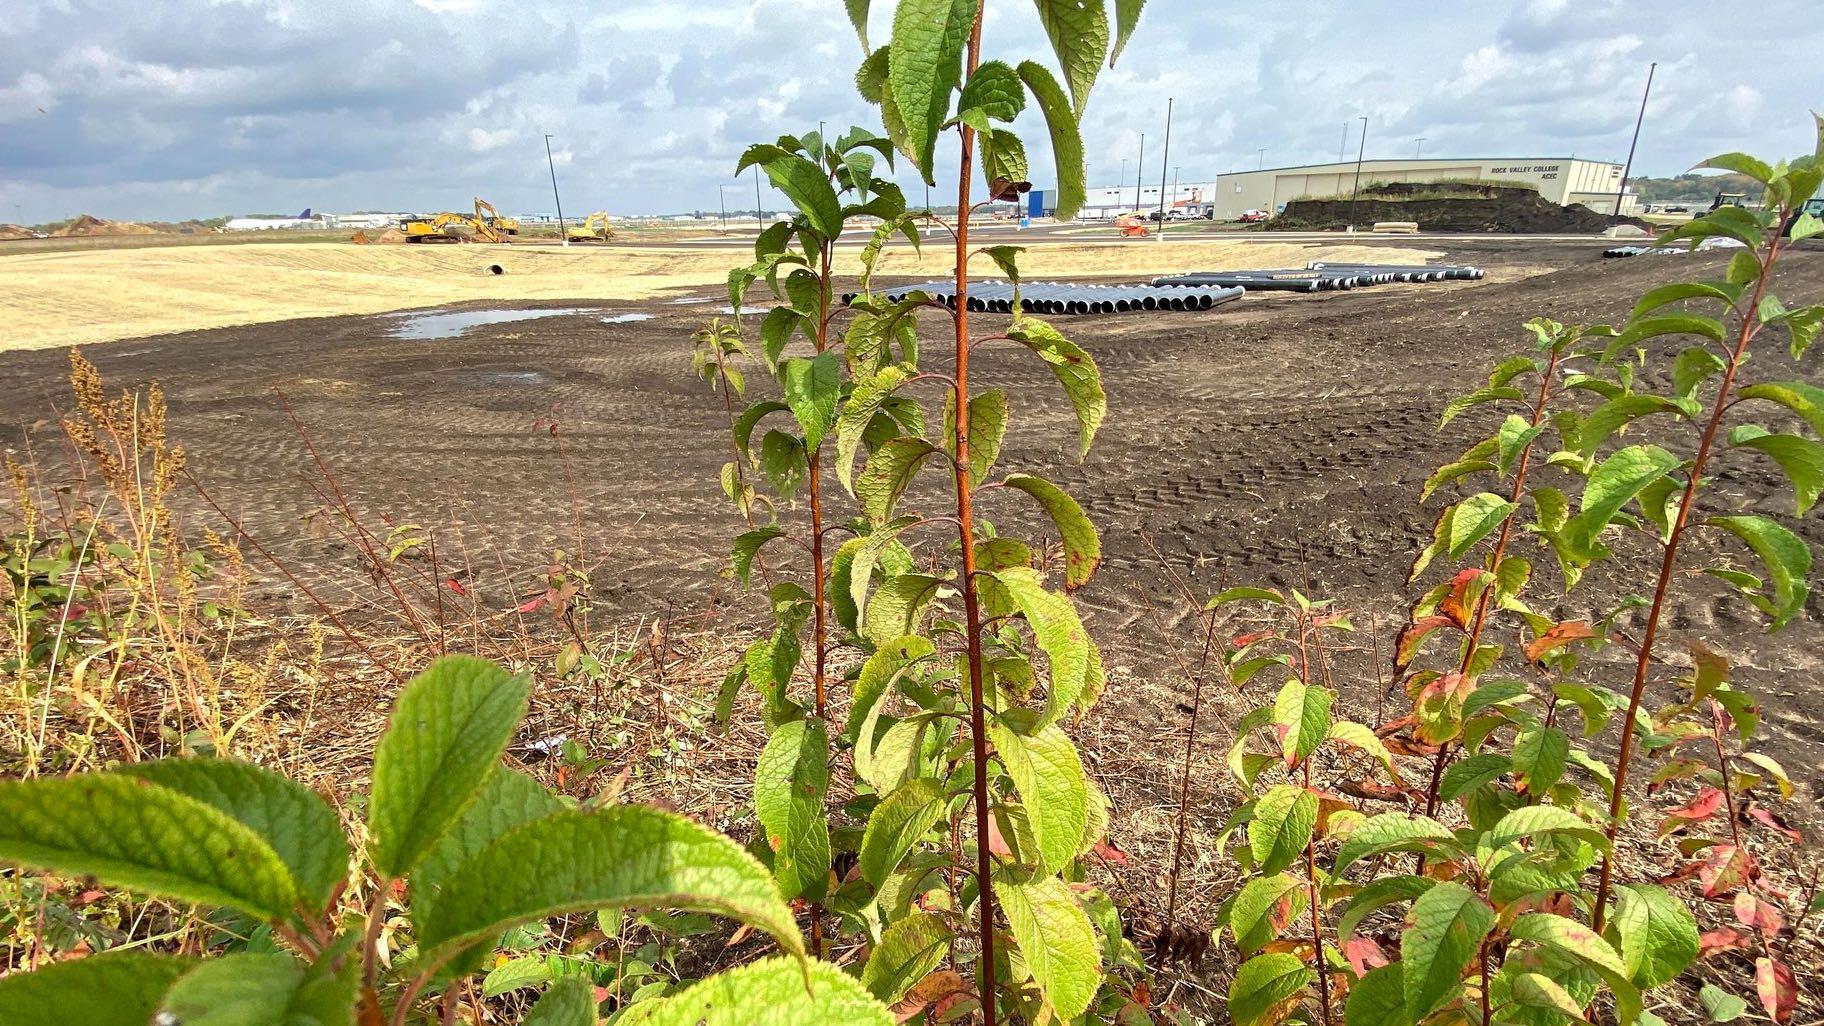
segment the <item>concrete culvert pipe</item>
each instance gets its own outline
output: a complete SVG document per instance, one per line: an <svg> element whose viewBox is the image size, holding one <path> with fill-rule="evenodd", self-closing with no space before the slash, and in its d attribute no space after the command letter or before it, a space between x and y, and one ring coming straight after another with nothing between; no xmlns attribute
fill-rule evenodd
<svg viewBox="0 0 1824 1026"><path fill-rule="evenodd" d="M501 275L505 273L504 267L499 264L489 264L486 269L487 273L494 275Z"/></svg>

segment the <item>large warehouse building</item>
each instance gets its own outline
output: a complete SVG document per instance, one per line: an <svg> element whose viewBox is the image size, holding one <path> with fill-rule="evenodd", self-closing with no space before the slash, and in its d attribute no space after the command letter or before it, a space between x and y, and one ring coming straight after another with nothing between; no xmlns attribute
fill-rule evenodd
<svg viewBox="0 0 1824 1026"><path fill-rule="evenodd" d="M1562 205L1581 204L1599 213L1614 213L1623 169L1622 164L1574 158L1551 158L1421 159L1377 159L1360 163L1360 183L1460 180L1507 181L1536 187L1543 198ZM1232 220L1254 208L1276 214L1283 204L1297 198L1349 197L1356 181L1357 162L1341 162L1227 173L1220 176L1213 197L1214 215L1217 220ZM1631 193L1623 196L1623 213L1633 213L1638 207L1638 197Z"/></svg>

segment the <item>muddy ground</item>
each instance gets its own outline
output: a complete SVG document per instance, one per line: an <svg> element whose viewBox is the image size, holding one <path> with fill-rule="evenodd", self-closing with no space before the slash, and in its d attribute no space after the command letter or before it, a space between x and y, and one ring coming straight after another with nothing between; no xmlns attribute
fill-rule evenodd
<svg viewBox="0 0 1824 1026"><path fill-rule="evenodd" d="M1112 412L1087 463L1076 466L1070 410L1042 365L1020 349L988 347L971 369L977 387L1005 386L1014 397L1015 422L1000 466L1049 474L1076 494L1105 533L1106 567L1080 596L1116 670L1167 677L1173 662L1138 593L1166 589L1143 533L1201 595L1228 583L1310 584L1356 610L1386 648L1401 612L1407 563L1429 533L1431 513L1415 505L1422 480L1464 447L1464 433L1434 431L1440 408L1527 342L1520 322L1538 313L1569 322L1621 318L1639 291L1719 261L1707 256L1602 261L1599 243L1447 242L1451 260L1490 268L1488 281L1305 295L1253 296L1211 312L1069 318L1062 326L1101 363ZM374 519L439 527L455 575L497 587L503 573L525 594L553 549L576 550L576 513L602 617L692 609L733 598L717 572L741 523L715 483L728 452L721 403L688 375L689 334L723 303L708 289L694 302L603 303L598 311L488 326L445 340L392 338L400 320L387 316L331 318L212 330L88 348L111 385L162 381L170 400L171 428L201 483L301 577L327 590L359 573L359 559L323 516L322 478L278 402L282 392L355 506ZM1816 776L1824 703L1811 681L1819 666L1817 613L1769 640L1740 605L1699 581L1685 581L1673 631L1701 633L1749 667L1744 677L1769 700L1773 750L1803 782ZM56 462L53 410L66 404L66 358L59 351L0 354L5 448ZM1764 467L1733 462L1718 475L1732 502L1789 515L1791 495ZM1109 699L1132 736L1167 736L1183 717L1149 687ZM1596 602L1651 587L1645 552L1632 551L1578 592ZM1781 289L1792 302L1824 296L1824 252L1791 254ZM1366 631L1359 652L1348 656L1359 717L1372 719L1374 673ZM1004 491L983 501L988 518L1036 527ZM1782 355L1755 361L1765 377L1792 376ZM1824 524L1815 515L1798 529L1817 548ZM604 324L604 314L650 312L651 320ZM556 416L564 454L547 428Z"/></svg>

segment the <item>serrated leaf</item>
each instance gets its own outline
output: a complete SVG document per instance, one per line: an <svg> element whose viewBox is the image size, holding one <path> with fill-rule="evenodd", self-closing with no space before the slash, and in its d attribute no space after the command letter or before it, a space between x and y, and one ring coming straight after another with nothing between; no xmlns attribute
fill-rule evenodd
<svg viewBox="0 0 1824 1026"><path fill-rule="evenodd" d="M99 774L0 782L0 860L71 876L94 876L103 883L146 894L239 909L269 922L287 919L300 899L297 885L282 859L258 833L224 812L199 799L127 775Z"/></svg>
<svg viewBox="0 0 1824 1026"><path fill-rule="evenodd" d="M1514 744L1512 754L1512 768L1519 782L1528 794L1537 796L1546 793L1561 779L1570 747L1569 738L1561 729L1541 726L1521 731Z"/></svg>
<svg viewBox="0 0 1824 1026"><path fill-rule="evenodd" d="M348 873L349 851L338 815L325 801L314 792L282 776L249 763L214 758L158 759L123 767L122 772L197 799L225 813L260 835L290 870L301 897L311 912L323 911L335 886Z"/></svg>
<svg viewBox="0 0 1824 1026"><path fill-rule="evenodd" d="M1816 502L1824 487L1824 444L1789 434L1770 434L1761 429L1745 425L1731 432L1730 441L1733 446L1754 449L1773 459L1785 474L1795 492L1795 516L1804 516Z"/></svg>
<svg viewBox="0 0 1824 1026"><path fill-rule="evenodd" d="M1390 781L1397 786L1402 782L1391 753L1382 740L1370 729L1362 724L1351 721L1338 721L1331 725L1326 736L1329 741L1357 749L1375 759L1387 773Z"/></svg>
<svg viewBox="0 0 1824 1026"><path fill-rule="evenodd" d="M1440 430L1462 413L1478 405L1494 402L1504 402L1526 403L1526 397L1518 388L1502 385L1485 387L1451 400L1446 406L1440 418L1439 428Z"/></svg>
<svg viewBox="0 0 1824 1026"><path fill-rule="evenodd" d="M861 843L859 865L863 878L878 887L892 874L912 847L943 816L945 794L940 782L921 777L907 781L889 794L871 813Z"/></svg>
<svg viewBox="0 0 1824 1026"><path fill-rule="evenodd" d="M1451 765L1442 778L1438 797L1446 801L1451 801L1506 774L1511 768L1511 760L1508 756L1497 753L1481 753L1461 760Z"/></svg>
<svg viewBox="0 0 1824 1026"><path fill-rule="evenodd" d="M465 862L451 877L433 903L419 914L418 938L425 966L438 965L469 944L519 924L566 912L611 908L672 908L731 916L767 932L790 954L802 955L802 939L770 873L732 841L679 816L638 805L619 805L597 810L567 810L515 827Z"/></svg>
<svg viewBox="0 0 1824 1026"><path fill-rule="evenodd" d="M1109 28L1104 0L1034 0L1040 20L1047 33L1070 88L1076 115L1080 119L1086 107L1090 93L1109 46Z"/></svg>
<svg viewBox="0 0 1824 1026"><path fill-rule="evenodd" d="M1274 911L1288 895L1297 892L1302 885L1295 877L1282 873L1254 876L1237 892L1230 906L1229 925L1240 953L1246 957L1275 939Z"/></svg>
<svg viewBox="0 0 1824 1026"><path fill-rule="evenodd" d="M1115 0L1116 12L1116 28L1115 39L1107 61L1111 70L1123 51L1137 26L1146 0Z"/></svg>
<svg viewBox="0 0 1824 1026"><path fill-rule="evenodd" d="M553 982L520 1022L520 1026L596 1026L598 1005L591 979L581 976L563 976Z"/></svg>
<svg viewBox="0 0 1824 1026"><path fill-rule="evenodd" d="M1630 980L1620 957L1609 944L1588 928L1563 917L1542 913L1521 915L1509 926L1508 935L1516 940L1530 941L1574 959L1601 975L1615 998L1619 1021L1632 1022L1639 1013L1641 1006L1639 991Z"/></svg>
<svg viewBox="0 0 1824 1026"><path fill-rule="evenodd" d="M1018 72L1043 114L1046 122L1056 166L1058 186L1055 215L1060 222L1076 218L1086 198L1086 171L1083 146L1078 118L1062 88L1045 66L1026 60L1019 65Z"/></svg>
<svg viewBox="0 0 1824 1026"><path fill-rule="evenodd" d="M709 976L673 995L656 1000L654 1009L638 1020L640 1026L753 1026L758 1017L769 1026L896 1026L892 1012L872 996L858 980L832 963L816 959L806 963L787 957L773 957Z"/></svg>
<svg viewBox="0 0 1824 1026"><path fill-rule="evenodd" d="M853 691L853 701L842 733L853 743L858 743L858 739L871 734L863 728L864 723L875 717L892 683L908 668L933 655L936 649L930 639L917 635L898 638L879 646L863 664Z"/></svg>
<svg viewBox="0 0 1824 1026"><path fill-rule="evenodd" d="M883 932L880 941L871 951L861 974L862 984L879 1000L889 1003L898 1002L912 986L938 967L946 956L954 935L942 916L920 912L894 921Z"/></svg>
<svg viewBox="0 0 1824 1026"><path fill-rule="evenodd" d="M1502 525L1518 506L1497 494L1485 492L1467 498L1452 508L1448 515L1448 523L1444 536L1444 555L1452 561L1460 560L1474 545Z"/></svg>
<svg viewBox="0 0 1824 1026"><path fill-rule="evenodd" d="M1441 845L1452 845L1455 836L1442 825L1426 817L1399 813L1383 813L1369 818L1356 826L1343 842L1336 855L1332 873L1339 876L1348 866L1365 857L1391 851L1410 851L1431 850Z"/></svg>
<svg viewBox="0 0 1824 1026"><path fill-rule="evenodd" d="M1073 1019L1086 1011L1102 979L1100 953L1094 928L1067 884L1055 877L1043 876L1027 880L1012 873L997 871L995 875L996 895L1017 946L1046 1003L1061 1019Z"/></svg>
<svg viewBox="0 0 1824 1026"><path fill-rule="evenodd" d="M1496 914L1473 892L1459 884L1447 881L1435 884L1415 901L1401 940L1402 985L1407 1021L1420 1022L1457 993L1461 986L1463 971L1476 955L1482 941L1494 926Z"/></svg>
<svg viewBox="0 0 1824 1026"><path fill-rule="evenodd" d="M1713 984L1705 983L1699 991L1699 1002L1712 1022L1721 1023L1731 1022L1740 1017L1747 1009L1746 1000L1722 990Z"/></svg>
<svg viewBox="0 0 1824 1026"><path fill-rule="evenodd" d="M1061 488L1045 479L1023 474L1007 476L1005 484L1032 497L1048 515L1057 529L1065 554L1065 589L1070 592L1088 582L1100 565L1102 553L1099 535L1079 504Z"/></svg>
<svg viewBox="0 0 1824 1026"><path fill-rule="evenodd" d="M995 751L1028 812L1041 860L1039 867L1047 875L1062 872L1081 848L1089 817L1089 788L1077 750L1067 735L1055 725L1047 726L1029 736L1020 734L997 719L988 729Z"/></svg>
<svg viewBox="0 0 1824 1026"><path fill-rule="evenodd" d="M898 638L917 633L943 579L927 575L906 573L887 578L868 600L863 629L864 636L877 645L887 644Z"/></svg>
<svg viewBox="0 0 1824 1026"><path fill-rule="evenodd" d="M1811 553L1806 543L1785 527L1766 517L1752 515L1713 517L1706 523L1730 532L1747 544L1761 560L1773 589L1770 610L1772 617L1771 632L1781 629L1802 611L1809 594L1807 579L1811 564Z"/></svg>
<svg viewBox="0 0 1824 1026"><path fill-rule="evenodd" d="M419 864L412 877L414 895L433 895L462 862L514 827L566 808L562 801L525 773L498 766L484 784L476 799Z"/></svg>
<svg viewBox="0 0 1824 1026"><path fill-rule="evenodd" d="M1703 346L1693 346L1682 351L1674 358L1674 393L1681 398L1688 398L1693 395L1699 385L1710 377L1727 369L1724 361L1708 348Z"/></svg>
<svg viewBox="0 0 1824 1026"><path fill-rule="evenodd" d="M860 446L867 428L884 403L910 376L906 368L895 365L883 368L877 373L858 380L836 423L837 454L835 470L845 489L853 491L852 477L854 457Z"/></svg>
<svg viewBox="0 0 1824 1026"><path fill-rule="evenodd" d="M1331 709L1335 696L1325 688L1308 686L1295 678L1284 683L1276 696L1272 722L1278 729L1282 756L1287 766L1295 766L1310 756L1327 737L1331 724Z"/></svg>
<svg viewBox="0 0 1824 1026"><path fill-rule="evenodd" d="M827 239L834 239L840 235L842 227L841 204L828 178L818 165L798 155L790 154L765 161L762 166L769 180L792 202L811 229Z"/></svg>
<svg viewBox="0 0 1824 1026"><path fill-rule="evenodd" d="M736 537L731 549L731 562L738 581L744 585L749 583L753 564L758 552L767 542L785 536L785 532L774 524L769 526L746 532Z"/></svg>
<svg viewBox="0 0 1824 1026"><path fill-rule="evenodd" d="M1581 1022L1588 1022L1581 1004L1554 979L1539 973L1510 971L1504 965L1502 974L1509 998L1520 1007L1552 1013L1554 1018L1562 1017ZM1636 1026L1646 1026L1643 1022L1637 1021Z"/></svg>
<svg viewBox="0 0 1824 1026"><path fill-rule="evenodd" d="M1638 445L1619 449L1595 468L1584 488L1580 513L1567 522L1564 531L1580 552L1587 555L1596 553L1596 539L1624 505L1655 481L1665 476L1679 465L1679 459L1658 446Z"/></svg>
<svg viewBox="0 0 1824 1026"><path fill-rule="evenodd" d="M1231 984L1228 993L1228 1015L1233 1026L1270 1026L1283 1018L1283 1008L1304 992L1314 979L1314 974L1302 959L1289 953L1277 952L1258 956L1242 964Z"/></svg>
<svg viewBox="0 0 1824 1026"><path fill-rule="evenodd" d="M0 1021L12 1026L148 1026L172 983L196 963L189 959L131 948L52 963L33 972L15 971L0 978Z"/></svg>
<svg viewBox="0 0 1824 1026"><path fill-rule="evenodd" d="M1317 796L1305 788L1282 783L1271 788L1256 801L1253 816L1247 825L1247 837L1257 872L1263 874L1279 873L1302 857L1314 834L1319 808Z"/></svg>
<svg viewBox="0 0 1824 1026"><path fill-rule="evenodd" d="M238 953L204 961L173 983L162 1001L158 1019L190 1026L249 1026L258 1022L290 1026L354 1026L360 959L344 956L339 966L327 964L308 965L287 954Z"/></svg>
<svg viewBox="0 0 1824 1026"><path fill-rule="evenodd" d="M785 361L780 368L780 379L786 401L802 430L806 450L816 450L836 420L836 407L840 389L841 359L833 352L824 352L812 358L796 358Z"/></svg>
<svg viewBox="0 0 1824 1026"><path fill-rule="evenodd" d="M387 729L376 748L368 816L373 862L382 875L399 879L411 871L466 809L497 764L528 705L529 680L509 674L489 661L467 656L443 656L405 686L398 698Z"/></svg>
<svg viewBox="0 0 1824 1026"><path fill-rule="evenodd" d="M772 852L774 875L784 897L820 901L827 889L831 863L831 843L823 803L829 780L829 744L822 720L811 718L783 724L774 731L757 762L754 791L756 814Z"/></svg>
<svg viewBox="0 0 1824 1026"><path fill-rule="evenodd" d="M1079 428L1079 456L1086 456L1096 432L1106 415L1107 403L1098 368L1087 352L1066 339L1052 326L1035 318L1023 317L1008 330L1009 337L1027 347L1048 364L1070 399L1075 410Z"/></svg>
<svg viewBox="0 0 1824 1026"><path fill-rule="evenodd" d="M892 518L894 508L926 459L938 449L924 438L902 437L893 439L874 451L870 456L861 476L855 480L854 493L865 515L877 524Z"/></svg>
<svg viewBox="0 0 1824 1026"><path fill-rule="evenodd" d="M999 455L1008 422L1007 394L1002 389L991 389L971 397L969 404L968 441L970 480L979 484L987 477ZM945 446L947 451L953 451L949 441L955 437L954 395L947 395L945 411Z"/></svg>
<svg viewBox="0 0 1824 1026"><path fill-rule="evenodd" d="M1539 838L1557 834L1575 836L1587 841L1600 849L1606 849L1609 843L1603 832L1567 809L1554 806L1534 805L1517 808L1503 816L1489 832L1489 845L1495 849L1528 838Z"/></svg>
<svg viewBox="0 0 1824 1026"><path fill-rule="evenodd" d="M1337 936L1345 942L1351 937L1362 920L1374 912L1393 904L1415 900L1438 881L1414 875L1401 875L1375 879L1363 886L1352 898L1337 922Z"/></svg>
<svg viewBox="0 0 1824 1026"><path fill-rule="evenodd" d="M939 128L948 117L952 95L962 80L962 55L978 9L974 0L900 0L896 7L887 68L887 90L905 130L914 163L928 184L935 184L933 159Z"/></svg>
<svg viewBox="0 0 1824 1026"><path fill-rule="evenodd" d="M1046 656L1050 677L1046 702L1033 729L1037 730L1055 722L1083 698L1090 684L1093 644L1069 599L1045 589L1035 571L1024 568L1008 568L992 575L1005 589L1026 620L1040 649Z"/></svg>
<svg viewBox="0 0 1824 1026"><path fill-rule="evenodd" d="M1409 1026L1404 1016L1404 997L1400 963L1374 968L1350 988L1345 1007L1344 1026Z"/></svg>
<svg viewBox="0 0 1824 1026"><path fill-rule="evenodd" d="M1802 381L1784 381L1751 385L1741 388L1737 394L1742 399L1758 399L1778 403L1805 420L1815 433L1824 435L1824 389Z"/></svg>
<svg viewBox="0 0 1824 1026"><path fill-rule="evenodd" d="M983 61L964 85L957 107L959 111L979 110L988 117L1003 122L1012 122L1025 107L1025 90L1014 68L999 60Z"/></svg>
<svg viewBox="0 0 1824 1026"><path fill-rule="evenodd" d="M1623 966L1634 983L1644 990L1661 986L1675 978L1697 958L1700 946L1697 925L1689 909L1660 887L1646 884L1626 884L1616 890L1617 906L1612 922L1618 937Z"/></svg>

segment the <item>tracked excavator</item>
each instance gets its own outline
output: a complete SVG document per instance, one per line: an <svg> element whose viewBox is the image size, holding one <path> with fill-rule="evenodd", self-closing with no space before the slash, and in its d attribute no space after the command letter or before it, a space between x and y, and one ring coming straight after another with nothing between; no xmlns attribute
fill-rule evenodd
<svg viewBox="0 0 1824 1026"><path fill-rule="evenodd" d="M565 235L569 242L605 242L616 237L609 224L609 214L605 211L598 211L588 215L580 226L569 227Z"/></svg>
<svg viewBox="0 0 1824 1026"><path fill-rule="evenodd" d="M446 211L430 217L405 219L401 226L407 243L457 243L475 241L506 243L506 236L482 217Z"/></svg>
<svg viewBox="0 0 1824 1026"><path fill-rule="evenodd" d="M518 219L501 215L492 204L476 196L473 201L476 220L487 224L501 234L511 236L519 234L520 226Z"/></svg>

